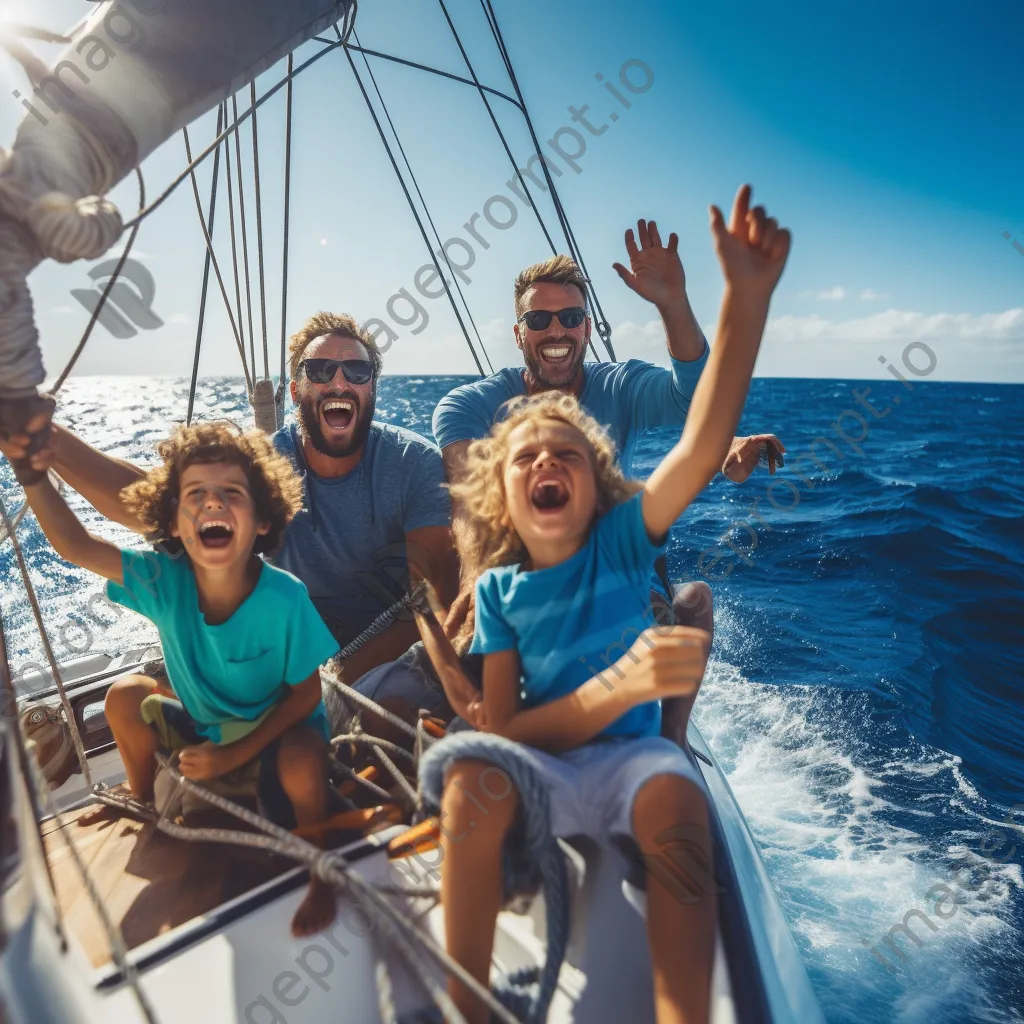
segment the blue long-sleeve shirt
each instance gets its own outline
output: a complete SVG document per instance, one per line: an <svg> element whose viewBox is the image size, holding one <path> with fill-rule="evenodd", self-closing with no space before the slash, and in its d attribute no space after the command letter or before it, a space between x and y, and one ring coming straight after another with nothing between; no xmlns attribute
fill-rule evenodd
<svg viewBox="0 0 1024 1024"><path fill-rule="evenodd" d="M631 474L633 456L637 442L644 431L655 427L683 426L697 382L709 356L709 349L705 340L704 353L697 359L685 363L672 358L670 371L635 358L622 363L587 363L583 365L584 383L580 398L582 408L608 429L620 455L620 465L626 477ZM443 449L450 444L486 437L506 401L526 393L522 367L503 369L488 377L456 388L441 400L434 411L432 425L437 444Z"/></svg>

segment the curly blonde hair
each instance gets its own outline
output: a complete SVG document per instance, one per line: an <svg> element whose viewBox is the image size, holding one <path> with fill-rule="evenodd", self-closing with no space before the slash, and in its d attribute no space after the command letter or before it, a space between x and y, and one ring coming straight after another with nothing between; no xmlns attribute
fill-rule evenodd
<svg viewBox="0 0 1024 1024"><path fill-rule="evenodd" d="M469 530L459 530L458 545L466 580L473 580L488 568L520 562L526 557L526 550L509 517L504 482L504 472L511 434L524 423L547 419L565 422L581 432L591 448L598 500L596 515L600 516L642 489L642 484L625 478L619 466L615 446L605 429L581 408L575 396L559 392L547 392L539 395L519 397L508 403L506 416L493 426L489 437L473 442L468 449L463 480L449 487L453 499L461 503L469 521Z"/></svg>
<svg viewBox="0 0 1024 1024"><path fill-rule="evenodd" d="M371 334L360 326L354 318L348 314L337 314L325 311L318 311L289 339L289 372L293 379L297 378L300 363L304 353L311 342L320 337L333 334L351 338L362 343L367 348L373 367L373 381L378 378L382 368L382 354Z"/></svg>
<svg viewBox="0 0 1024 1024"><path fill-rule="evenodd" d="M152 469L140 480L123 489L120 494L123 506L143 523L151 540L159 540L167 550L176 553L183 549L182 542L170 534L178 512L181 477L187 466L222 462L238 465L245 471L254 504L257 522L270 522L270 531L265 535L257 535L253 548L254 553L273 552L280 544L285 528L302 506L302 482L288 459L276 451L264 433L258 430L243 431L229 420L219 420L176 427L171 436L156 447L164 463Z"/></svg>

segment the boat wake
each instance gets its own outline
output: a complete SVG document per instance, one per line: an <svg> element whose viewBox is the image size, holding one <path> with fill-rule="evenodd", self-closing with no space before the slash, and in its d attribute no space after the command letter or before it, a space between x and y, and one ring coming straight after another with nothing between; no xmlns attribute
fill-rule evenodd
<svg viewBox="0 0 1024 1024"><path fill-rule="evenodd" d="M1015 920L1024 902L1024 836L1017 831L1016 854L1005 863L969 853L994 829L1009 837L1014 831L992 816L951 755L916 743L873 694L825 687L754 683L727 661L712 660L695 712L700 730L718 758L756 839L829 1021L889 1020L909 1024L1023 1020L1011 978L1022 975L1021 930ZM921 944L899 931L893 940L899 956L884 941L911 910L911 928ZM726 608L715 619L720 638L736 626ZM940 906L948 920L934 912L942 894L927 895L935 885L948 885L952 894ZM1014 842L989 845L993 857L1006 857ZM977 867L957 871L959 857Z"/></svg>

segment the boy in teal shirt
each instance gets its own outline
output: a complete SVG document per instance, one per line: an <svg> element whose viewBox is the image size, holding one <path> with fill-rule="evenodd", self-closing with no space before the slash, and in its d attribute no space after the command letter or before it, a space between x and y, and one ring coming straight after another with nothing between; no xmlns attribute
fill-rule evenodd
<svg viewBox="0 0 1024 1024"><path fill-rule="evenodd" d="M173 697L168 698L157 680L143 675L109 692L105 712L126 769L128 787L138 800L152 799L159 738L148 723L160 718L186 741L178 764L183 775L195 781L214 779L259 758L261 811L286 828L323 822L328 812L328 730L318 668L339 650L299 580L258 557L277 548L285 527L301 505L301 483L291 466L259 431L244 433L223 421L181 427L157 448L164 462L122 493L126 507L170 554L124 550L87 532L46 478L26 487L27 497L47 538L61 557L106 577L109 598L150 618L158 628ZM330 886L314 878L291 924L294 935L308 935L328 927L335 913Z"/></svg>

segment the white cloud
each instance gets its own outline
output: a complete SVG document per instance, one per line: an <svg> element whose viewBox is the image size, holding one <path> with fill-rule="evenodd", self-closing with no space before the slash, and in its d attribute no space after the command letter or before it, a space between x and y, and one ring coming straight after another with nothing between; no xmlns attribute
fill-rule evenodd
<svg viewBox="0 0 1024 1024"><path fill-rule="evenodd" d="M821 300L830 301L839 301L844 299L847 293L844 287L838 285L826 290L817 292L816 297Z"/></svg>
<svg viewBox="0 0 1024 1024"><path fill-rule="evenodd" d="M81 311L81 307L76 308L66 305L52 307L51 312L64 315L73 314Z"/></svg>
<svg viewBox="0 0 1024 1024"><path fill-rule="evenodd" d="M179 325L190 325L193 319L183 312L176 312L167 319L167 323Z"/></svg>
<svg viewBox="0 0 1024 1024"><path fill-rule="evenodd" d="M860 300L868 302L881 301L887 299L889 293L877 292L870 288L866 288L860 294Z"/></svg>
<svg viewBox="0 0 1024 1024"><path fill-rule="evenodd" d="M757 376L869 379L883 377L890 379L878 356L898 364L905 347L914 342L924 343L934 351L938 365L928 379L1005 382L1024 382L1024 307L999 312L978 314L934 313L894 309L849 319L833 319L814 314L804 316L786 315L769 319L757 364ZM619 359L642 358L665 365L667 361L664 328L658 319L644 324L625 322L615 328L612 339ZM702 327L710 341L714 339L715 323ZM923 350L910 359L927 362Z"/></svg>

